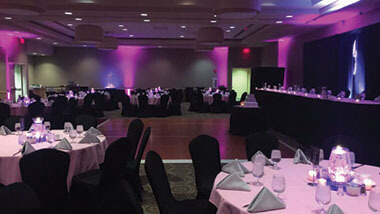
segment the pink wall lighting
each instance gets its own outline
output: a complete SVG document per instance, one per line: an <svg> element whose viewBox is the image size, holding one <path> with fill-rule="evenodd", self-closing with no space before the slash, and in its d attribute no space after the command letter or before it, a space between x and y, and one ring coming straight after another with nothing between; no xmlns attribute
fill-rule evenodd
<svg viewBox="0 0 380 214"><path fill-rule="evenodd" d="M217 72L218 86L222 86L223 85L227 87L228 83L228 51L229 51L228 47L217 47L212 51L211 52L211 56L215 63L215 69Z"/></svg>
<svg viewBox="0 0 380 214"><path fill-rule="evenodd" d="M284 77L284 84L283 82L284 87L287 87L288 83L287 79L288 77L288 56L290 53L290 46L292 45L293 39L289 37L285 38L283 38L279 39L278 44L278 67L283 67L285 68Z"/></svg>
<svg viewBox="0 0 380 214"><path fill-rule="evenodd" d="M123 79L122 81L125 88L133 88L135 83L135 74L137 71L137 66L138 62L137 61L139 60L143 53L143 47L137 46L119 46L117 50L115 52L117 57L120 62L120 69L122 73L120 74Z"/></svg>

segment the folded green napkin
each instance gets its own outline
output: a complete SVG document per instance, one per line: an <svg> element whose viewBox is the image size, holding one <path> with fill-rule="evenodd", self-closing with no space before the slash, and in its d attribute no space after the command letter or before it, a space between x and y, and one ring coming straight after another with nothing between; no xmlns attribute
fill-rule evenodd
<svg viewBox="0 0 380 214"><path fill-rule="evenodd" d="M27 141L28 142L25 142L21 150L22 155L26 155L31 153L37 150Z"/></svg>
<svg viewBox="0 0 380 214"><path fill-rule="evenodd" d="M100 141L96 135L89 133L90 134L86 134L83 139L78 142L81 144L87 144L96 143L100 143Z"/></svg>
<svg viewBox="0 0 380 214"><path fill-rule="evenodd" d="M330 206L327 211L327 214L344 214L344 212L335 204L334 204Z"/></svg>
<svg viewBox="0 0 380 214"><path fill-rule="evenodd" d="M256 213L257 212L262 212L272 210L284 209L286 206L283 202L268 189L265 187L263 187L258 194L257 194L248 207L248 212Z"/></svg>
<svg viewBox="0 0 380 214"><path fill-rule="evenodd" d="M65 138L64 138L53 148L57 149L66 150L72 150L72 147L68 140Z"/></svg>
<svg viewBox="0 0 380 214"><path fill-rule="evenodd" d="M250 191L250 188L248 184L241 178L237 172L233 172L220 181L216 186L216 189L231 190Z"/></svg>
<svg viewBox="0 0 380 214"><path fill-rule="evenodd" d="M257 151L251 158L252 162L254 162L254 159L255 161L257 155L261 155L265 157L265 165L273 166L274 164L271 160L266 157L261 151Z"/></svg>
<svg viewBox="0 0 380 214"><path fill-rule="evenodd" d="M228 173L230 173L237 172L240 177L244 177L245 172L246 173L247 173L251 172L245 167L236 159L235 160L229 163L224 166L223 165L222 171Z"/></svg>
<svg viewBox="0 0 380 214"><path fill-rule="evenodd" d="M12 133L12 132L9 128L5 126L1 126L0 129L0 135L4 136L9 135L13 134Z"/></svg>
<svg viewBox="0 0 380 214"><path fill-rule="evenodd" d="M304 164L312 164L311 161L310 162L304 153L301 149L297 149L297 150L294 157L293 162L295 164L301 163Z"/></svg>
<svg viewBox="0 0 380 214"><path fill-rule="evenodd" d="M98 129L91 127L89 127L91 128L87 130L86 134L90 134L89 133L97 136L102 135L103 135Z"/></svg>

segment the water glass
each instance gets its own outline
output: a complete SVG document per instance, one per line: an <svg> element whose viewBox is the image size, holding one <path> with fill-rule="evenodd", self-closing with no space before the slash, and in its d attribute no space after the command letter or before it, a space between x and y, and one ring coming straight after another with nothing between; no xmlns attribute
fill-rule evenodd
<svg viewBox="0 0 380 214"><path fill-rule="evenodd" d="M69 122L65 122L64 125L64 132L69 133L71 130L71 124Z"/></svg>
<svg viewBox="0 0 380 214"><path fill-rule="evenodd" d="M258 156L257 154L253 160L253 158L251 159L252 163L261 163L265 166L266 161L266 157L264 155L260 154L258 154Z"/></svg>
<svg viewBox="0 0 380 214"><path fill-rule="evenodd" d="M84 128L83 125L77 125L76 129L78 134L79 134L79 137L81 137L83 132L84 132Z"/></svg>
<svg viewBox="0 0 380 214"><path fill-rule="evenodd" d="M44 124L45 129L49 132L51 128L51 123L49 121L45 121Z"/></svg>
<svg viewBox="0 0 380 214"><path fill-rule="evenodd" d="M368 205L372 212L377 213L377 214L380 213L380 190L378 189L372 189L369 196Z"/></svg>
<svg viewBox="0 0 380 214"><path fill-rule="evenodd" d="M349 156L351 165L351 167L354 167L355 163L355 153L353 152L349 152Z"/></svg>
<svg viewBox="0 0 380 214"><path fill-rule="evenodd" d="M15 128L14 126L16 133L17 131L17 135L20 135L21 128L21 124L19 123L15 123Z"/></svg>
<svg viewBox="0 0 380 214"><path fill-rule="evenodd" d="M272 150L271 155L271 159L274 164L273 169L278 170L281 168L276 165L281 161L281 151L279 150Z"/></svg>
<svg viewBox="0 0 380 214"><path fill-rule="evenodd" d="M321 214L326 213L324 206L329 204L331 201L331 193L330 186L327 186L329 185L319 183L316 189L315 198L317 202L320 206L320 209L316 212Z"/></svg>
<svg viewBox="0 0 380 214"><path fill-rule="evenodd" d="M75 139L77 136L77 132L74 130L70 130L69 135L70 139L72 139L72 142L70 143L75 143Z"/></svg>
<svg viewBox="0 0 380 214"><path fill-rule="evenodd" d="M264 185L258 180L262 177L263 177L264 173L264 164L256 162L254 163L253 164L252 173L253 177L255 177L257 179L256 182L251 183L256 186L260 186Z"/></svg>
<svg viewBox="0 0 380 214"><path fill-rule="evenodd" d="M286 185L284 175L278 174L274 174L273 176L272 183L272 187L273 191L277 193L278 198L280 198L280 193L283 193L285 191L286 187Z"/></svg>
<svg viewBox="0 0 380 214"><path fill-rule="evenodd" d="M23 131L25 127L24 118L21 118L20 121L20 130Z"/></svg>

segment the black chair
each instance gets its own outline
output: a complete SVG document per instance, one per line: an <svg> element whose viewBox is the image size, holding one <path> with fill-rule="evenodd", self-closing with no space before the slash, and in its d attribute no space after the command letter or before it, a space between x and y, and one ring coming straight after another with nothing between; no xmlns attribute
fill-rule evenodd
<svg viewBox="0 0 380 214"><path fill-rule="evenodd" d="M206 135L200 135L192 140L189 145L189 149L191 156L195 172L197 191L198 191L197 198L200 199L209 199L215 178L216 178L217 174L221 172L221 165L220 156L219 145L218 141L214 138L210 136Z"/></svg>
<svg viewBox="0 0 380 214"><path fill-rule="evenodd" d="M17 116L11 116L7 118L4 122L4 126L5 126L11 130L11 131L15 131L15 124L20 122L21 117Z"/></svg>
<svg viewBox="0 0 380 214"><path fill-rule="evenodd" d="M105 95L100 93L95 93L94 95L94 99L95 105L92 106L92 112L94 116L98 118L99 117L104 117L103 108L103 107L105 103Z"/></svg>
<svg viewBox="0 0 380 214"><path fill-rule="evenodd" d="M39 102L35 102L31 104L28 107L28 116L32 118L39 117L44 117L44 111L45 105L43 103Z"/></svg>
<svg viewBox="0 0 380 214"><path fill-rule="evenodd" d="M63 112L64 117L66 121L68 121L73 122L77 112L76 112L78 101L78 100L74 98L70 98L68 102L67 106Z"/></svg>
<svg viewBox="0 0 380 214"><path fill-rule="evenodd" d="M158 206L161 214L195 214L193 213L202 214L207 214L216 213L216 209L208 200L200 199L191 200L177 201L173 196L171 190L166 172L161 157L155 151L149 151L146 157L145 168L148 179L153 191Z"/></svg>
<svg viewBox="0 0 380 214"><path fill-rule="evenodd" d="M154 113L154 116L159 117L166 117L170 115L169 112L168 104L169 100L169 96L167 95L162 95L160 98L160 104L156 106Z"/></svg>
<svg viewBox="0 0 380 214"><path fill-rule="evenodd" d="M9 117L10 117L10 107L9 105L4 103L0 103L0 126L3 125L5 120Z"/></svg>
<svg viewBox="0 0 380 214"><path fill-rule="evenodd" d="M181 103L183 98L183 94L182 90L174 90L170 95L172 100L170 104L169 105L169 109L170 115L182 115L181 108Z"/></svg>
<svg viewBox="0 0 380 214"><path fill-rule="evenodd" d="M0 206L2 214L40 214L40 202L38 197L34 191L25 183L14 183L4 187L0 188Z"/></svg>
<svg viewBox="0 0 380 214"><path fill-rule="evenodd" d="M142 133L144 129L144 125L142 121L139 119L134 119L129 125L127 135L127 137L132 145L133 145L132 148L134 156L135 156L137 149Z"/></svg>
<svg viewBox="0 0 380 214"><path fill-rule="evenodd" d="M118 203L121 197L125 196L125 189L122 188L124 185L122 181L126 174L125 166L127 162L133 160L132 144L130 142L127 138L120 138L111 144L107 149L105 155L105 159L103 164L101 170L93 170L74 176L72 180L72 184L70 190L70 196L73 202L73 206L76 213L94 213L99 209L106 209L109 211L113 209L119 210L117 213L123 213L119 211L130 205L126 204L127 200L122 203ZM130 198L137 198L137 196L133 195ZM135 194L132 190L132 193L128 195ZM112 213L111 211L106 213Z"/></svg>
<svg viewBox="0 0 380 214"><path fill-rule="evenodd" d="M62 103L62 101L55 101L52 105L50 114L48 119L50 120L52 129L63 129L64 127L65 118L63 114L65 104L64 106Z"/></svg>
<svg viewBox="0 0 380 214"><path fill-rule="evenodd" d="M97 120L94 116L90 115L81 115L75 118L75 125L83 125L83 127L85 131L92 127L97 128L98 122L97 124Z"/></svg>
<svg viewBox="0 0 380 214"><path fill-rule="evenodd" d="M151 133L151 127L148 127L145 131L139 147L138 153L133 161L129 161L126 165L126 179L132 186L134 190L138 196L141 201L142 199L142 194L143 188L139 174L140 172L141 159L142 159L145 149Z"/></svg>
<svg viewBox="0 0 380 214"><path fill-rule="evenodd" d="M148 103L148 99L147 95L139 95L138 98L139 103L138 108L138 116L141 117L150 117L152 114L152 110Z"/></svg>
<svg viewBox="0 0 380 214"><path fill-rule="evenodd" d="M274 136L268 133L264 132L257 132L247 137L245 142L246 148L246 152L248 161L251 161L251 157L258 151L260 151L266 156L270 159L272 149L278 149L279 145L279 143L278 139Z"/></svg>
<svg viewBox="0 0 380 214"><path fill-rule="evenodd" d="M198 106L197 112L202 113L206 113L210 111L208 103L204 102L203 99L203 95L201 91L199 91L195 96L197 100Z"/></svg>
<svg viewBox="0 0 380 214"><path fill-rule="evenodd" d="M215 113L223 113L223 109L224 103L222 100L222 95L217 93L213 95L213 102L210 107L210 112Z"/></svg>
<svg viewBox="0 0 380 214"><path fill-rule="evenodd" d="M121 115L124 117L132 117L137 116L137 112L138 110L137 105L135 105L131 104L130 99L128 95L124 94L121 99L122 107L122 111Z"/></svg>
<svg viewBox="0 0 380 214"><path fill-rule="evenodd" d="M29 185L37 194L41 202L41 213L51 214L52 213L67 213L69 210L69 206L67 182L67 178L70 161L70 157L68 153L52 149L43 149L31 153L22 157L20 161L20 169L23 182Z"/></svg>
<svg viewBox="0 0 380 214"><path fill-rule="evenodd" d="M240 103L245 101L247 96L247 92L244 92L241 96L239 103L240 101Z"/></svg>
<svg viewBox="0 0 380 214"><path fill-rule="evenodd" d="M94 95L92 94L87 94L84 98L82 110L82 114L92 114L92 104L94 99Z"/></svg>
<svg viewBox="0 0 380 214"><path fill-rule="evenodd" d="M230 94L228 98L228 102L224 104L224 112L227 113L231 113L233 108L236 104L236 96L237 96L236 92L232 90L231 92L230 90Z"/></svg>

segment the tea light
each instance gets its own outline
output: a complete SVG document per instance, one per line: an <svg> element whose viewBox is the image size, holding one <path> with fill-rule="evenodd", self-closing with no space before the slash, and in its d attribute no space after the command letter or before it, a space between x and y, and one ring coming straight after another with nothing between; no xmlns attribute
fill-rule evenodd
<svg viewBox="0 0 380 214"><path fill-rule="evenodd" d="M363 182L365 186L365 188L367 191L371 191L373 183L373 181L372 180L367 178L368 179L364 179Z"/></svg>
<svg viewBox="0 0 380 214"><path fill-rule="evenodd" d="M312 181L315 180L316 176L317 176L317 172L314 170L309 170L308 176L308 180Z"/></svg>
<svg viewBox="0 0 380 214"><path fill-rule="evenodd" d="M359 103L361 101L358 99L356 99L355 102Z"/></svg>
<svg viewBox="0 0 380 214"><path fill-rule="evenodd" d="M308 96L308 94L306 93L303 95Z"/></svg>
<svg viewBox="0 0 380 214"><path fill-rule="evenodd" d="M341 98L339 97L336 99L341 100Z"/></svg>
<svg viewBox="0 0 380 214"><path fill-rule="evenodd" d="M320 179L318 179L318 183L323 186L326 186L327 184L327 180L322 178Z"/></svg>
<svg viewBox="0 0 380 214"><path fill-rule="evenodd" d="M241 101L240 106L244 106L245 104L246 103L242 102Z"/></svg>

